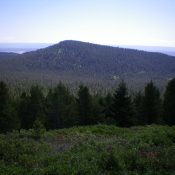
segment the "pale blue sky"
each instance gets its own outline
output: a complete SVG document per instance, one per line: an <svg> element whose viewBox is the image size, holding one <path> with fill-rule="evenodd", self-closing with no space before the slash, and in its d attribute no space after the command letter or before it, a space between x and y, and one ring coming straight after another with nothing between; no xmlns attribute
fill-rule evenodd
<svg viewBox="0 0 175 175"><path fill-rule="evenodd" d="M175 47L175 0L0 0L0 43L13 42L21 42L26 43L30 42L35 43L56 43L62 40L66 40L68 39L92 42L101 44L120 45L124 44L127 45L141 45L166 46Z"/></svg>

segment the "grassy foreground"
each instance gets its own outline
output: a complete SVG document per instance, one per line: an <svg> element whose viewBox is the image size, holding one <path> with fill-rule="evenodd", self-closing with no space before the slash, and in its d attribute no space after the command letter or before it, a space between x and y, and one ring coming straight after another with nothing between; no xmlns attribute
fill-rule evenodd
<svg viewBox="0 0 175 175"><path fill-rule="evenodd" d="M32 130L28 131L15 132L4 135L0 135L0 175L116 175L171 175L175 174L175 127L153 125L141 127L123 128L119 128L114 126L96 125L97 126L77 127L46 132L40 139L36 139Z"/></svg>

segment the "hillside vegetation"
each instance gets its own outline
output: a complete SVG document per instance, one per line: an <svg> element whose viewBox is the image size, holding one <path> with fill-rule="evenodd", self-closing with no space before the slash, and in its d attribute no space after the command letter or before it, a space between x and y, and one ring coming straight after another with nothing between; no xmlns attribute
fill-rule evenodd
<svg viewBox="0 0 175 175"><path fill-rule="evenodd" d="M47 84L57 83L60 80L71 83L80 82L89 83L98 85L100 82L102 86L109 87L109 84L112 85L122 79L134 86L143 86L147 82L151 80L155 80L162 85L170 78L174 77L175 73L175 57L159 53L153 53L131 49L127 49L100 45L76 41L62 41L62 42L46 48L22 54L16 54L0 53L0 79L8 79L11 81L16 81L16 79L22 81L28 80L40 82Z"/></svg>
<svg viewBox="0 0 175 175"><path fill-rule="evenodd" d="M3 175L69 175L137 175L173 175L175 171L175 127L152 125L127 128L120 128L115 126L97 125L96 126L76 127L68 129L55 130L46 132L39 136L40 138L36 137L37 130L31 130L27 131L23 130L19 132L16 131L5 135L0 135L0 174Z"/></svg>

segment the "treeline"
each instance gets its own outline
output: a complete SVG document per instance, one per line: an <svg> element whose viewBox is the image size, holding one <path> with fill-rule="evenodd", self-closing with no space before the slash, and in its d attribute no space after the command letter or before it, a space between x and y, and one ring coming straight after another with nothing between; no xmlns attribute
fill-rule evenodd
<svg viewBox="0 0 175 175"><path fill-rule="evenodd" d="M47 94L43 93L42 87L36 85L31 87L29 92L21 92L20 96L16 97L12 96L8 87L7 84L2 81L0 83L0 132L2 133L14 130L15 129L29 129L35 127L44 127L47 129L55 129L80 125L91 125L100 123L111 124L115 124L122 127L127 127L135 125L145 125L154 123L159 124L175 125L175 78L168 82L165 93L161 99L159 90L152 81L145 86L143 92L138 92L131 96L128 92L126 84L122 81L116 89L113 94L109 93L104 96L100 94L91 95L87 86L80 85L77 94L73 95L65 85L60 82L55 88L49 89Z"/></svg>

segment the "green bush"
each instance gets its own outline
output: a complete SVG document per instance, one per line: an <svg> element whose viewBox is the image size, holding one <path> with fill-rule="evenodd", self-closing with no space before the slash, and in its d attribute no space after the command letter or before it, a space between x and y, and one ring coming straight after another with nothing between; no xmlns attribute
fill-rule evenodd
<svg viewBox="0 0 175 175"><path fill-rule="evenodd" d="M175 150L174 137L175 131L174 127L151 125L151 126L127 128L119 128L114 126L98 125L97 126L77 127L66 129L56 130L47 132L43 135L37 128L28 131L22 130L19 132L15 131L4 135L0 135L0 175L65 175L69 174L74 175L123 175L171 175L175 173ZM43 138L39 140L38 138Z"/></svg>
<svg viewBox="0 0 175 175"><path fill-rule="evenodd" d="M44 134L46 130L44 126L41 121L37 119L37 121L36 119L33 125L33 137L36 139L40 139Z"/></svg>

